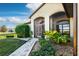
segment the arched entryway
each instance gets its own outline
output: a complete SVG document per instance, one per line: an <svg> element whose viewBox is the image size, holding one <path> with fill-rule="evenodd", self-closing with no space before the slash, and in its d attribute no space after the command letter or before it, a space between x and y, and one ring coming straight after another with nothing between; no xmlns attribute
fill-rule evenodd
<svg viewBox="0 0 79 59"><path fill-rule="evenodd" d="M44 27L45 27L44 22L44 17L39 17L35 19L34 22L34 36L37 37L42 37L45 30Z"/></svg>
<svg viewBox="0 0 79 59"><path fill-rule="evenodd" d="M70 35L70 21L66 16L65 12L63 11L59 11L61 12L54 13L54 14L50 16L50 23L49 24L50 30L56 30L61 33L64 34L64 33Z"/></svg>

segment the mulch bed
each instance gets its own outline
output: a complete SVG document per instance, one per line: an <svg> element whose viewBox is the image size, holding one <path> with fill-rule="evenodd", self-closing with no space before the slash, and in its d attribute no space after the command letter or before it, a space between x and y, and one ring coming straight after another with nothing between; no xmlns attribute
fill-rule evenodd
<svg viewBox="0 0 79 59"><path fill-rule="evenodd" d="M70 42L67 44L60 44L52 43L53 48L57 51L56 52L55 55L58 56L73 56L73 47L72 47ZM33 48L31 52L39 50L40 48L39 42L37 42Z"/></svg>
<svg viewBox="0 0 79 59"><path fill-rule="evenodd" d="M58 56L73 56L73 47L72 46L68 44L69 45L63 45L55 44L53 43L52 45L53 47L56 51L55 55Z"/></svg>

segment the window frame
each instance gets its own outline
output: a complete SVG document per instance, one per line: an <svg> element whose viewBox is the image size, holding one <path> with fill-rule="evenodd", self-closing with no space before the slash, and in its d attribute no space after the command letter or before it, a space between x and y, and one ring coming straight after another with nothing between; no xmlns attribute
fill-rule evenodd
<svg viewBox="0 0 79 59"><path fill-rule="evenodd" d="M56 29L59 33L60 31L61 30L63 32L61 32L63 36L64 34L64 30L68 30L69 30L69 34L65 34L65 35L69 35L70 37L70 21L68 20L63 20L59 21L58 21L56 25ZM64 25L69 25L69 29L64 29L63 26ZM62 28L63 29L59 29L59 26L60 24ZM62 25L61 23L62 22ZM64 24L64 22L65 22L65 23ZM66 24L66 22L67 22L67 23ZM57 29L57 27L58 27L58 28Z"/></svg>

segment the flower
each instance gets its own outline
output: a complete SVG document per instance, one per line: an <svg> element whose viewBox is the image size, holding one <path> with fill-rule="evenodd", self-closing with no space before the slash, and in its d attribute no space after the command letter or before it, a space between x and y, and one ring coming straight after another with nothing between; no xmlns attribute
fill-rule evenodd
<svg viewBox="0 0 79 59"><path fill-rule="evenodd" d="M53 34L57 33L57 31L53 31Z"/></svg>

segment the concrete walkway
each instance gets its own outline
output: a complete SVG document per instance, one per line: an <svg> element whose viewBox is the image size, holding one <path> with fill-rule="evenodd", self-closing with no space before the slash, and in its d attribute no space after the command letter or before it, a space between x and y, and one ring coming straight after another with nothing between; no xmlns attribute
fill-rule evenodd
<svg viewBox="0 0 79 59"><path fill-rule="evenodd" d="M30 39L32 39L32 38L17 38L21 40L29 41ZM33 38L34 39L34 38Z"/></svg>
<svg viewBox="0 0 79 59"><path fill-rule="evenodd" d="M8 56L28 56L32 49L34 45L38 40L37 38L32 38L32 39L26 42L26 43L16 50L11 54ZM24 39L22 40L26 40L28 39Z"/></svg>

